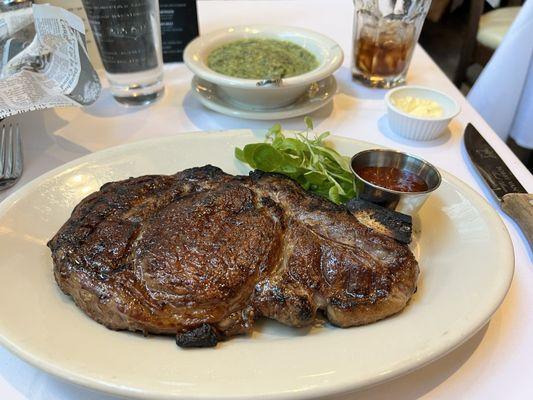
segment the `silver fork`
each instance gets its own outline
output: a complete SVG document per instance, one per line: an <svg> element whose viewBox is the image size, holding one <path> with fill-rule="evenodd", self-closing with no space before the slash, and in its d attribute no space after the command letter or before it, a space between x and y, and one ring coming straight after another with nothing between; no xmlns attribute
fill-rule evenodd
<svg viewBox="0 0 533 400"><path fill-rule="evenodd" d="M14 185L22 175L23 165L22 145L19 124L8 123L10 124L3 124L0 129L0 190L4 190Z"/></svg>

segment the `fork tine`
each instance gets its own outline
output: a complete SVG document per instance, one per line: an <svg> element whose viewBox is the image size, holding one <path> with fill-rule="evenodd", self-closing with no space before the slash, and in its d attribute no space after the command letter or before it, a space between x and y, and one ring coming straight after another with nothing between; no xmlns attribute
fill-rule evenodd
<svg viewBox="0 0 533 400"><path fill-rule="evenodd" d="M8 178L8 179L12 177L13 163L13 126L14 125L10 124L6 134L5 149L4 151L5 155L5 161L4 178Z"/></svg>
<svg viewBox="0 0 533 400"><path fill-rule="evenodd" d="M0 139L0 190L4 190L14 185L21 176L23 168L22 145L19 124L4 124L1 126Z"/></svg>
<svg viewBox="0 0 533 400"><path fill-rule="evenodd" d="M6 127L4 124L2 127L0 145L0 179L4 178L5 172L5 154L7 150L6 141Z"/></svg>
<svg viewBox="0 0 533 400"><path fill-rule="evenodd" d="M17 178L17 179L21 176L23 168L23 158L22 145L22 141L20 133L20 128L18 124L16 124L14 130L13 139L13 157L14 161L13 170L13 176Z"/></svg>

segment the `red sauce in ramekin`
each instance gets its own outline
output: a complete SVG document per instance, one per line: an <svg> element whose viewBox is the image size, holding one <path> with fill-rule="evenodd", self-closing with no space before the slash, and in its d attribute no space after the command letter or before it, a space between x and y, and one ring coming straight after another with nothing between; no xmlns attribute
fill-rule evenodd
<svg viewBox="0 0 533 400"><path fill-rule="evenodd" d="M375 185L383 187L391 190L403 192L423 192L428 190L428 185L423 179L414 173L393 167L360 167L355 172L363 179Z"/></svg>

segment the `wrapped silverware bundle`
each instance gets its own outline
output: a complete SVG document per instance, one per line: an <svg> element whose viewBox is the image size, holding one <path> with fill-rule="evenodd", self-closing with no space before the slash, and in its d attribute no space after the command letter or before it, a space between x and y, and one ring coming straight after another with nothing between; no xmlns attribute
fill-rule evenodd
<svg viewBox="0 0 533 400"><path fill-rule="evenodd" d="M47 5L33 5L33 7L1 7L0 13L0 118L32 110L64 106L80 106L92 104L99 96L101 89L99 78L89 60L85 45L85 31L83 23L79 17L60 8Z"/></svg>

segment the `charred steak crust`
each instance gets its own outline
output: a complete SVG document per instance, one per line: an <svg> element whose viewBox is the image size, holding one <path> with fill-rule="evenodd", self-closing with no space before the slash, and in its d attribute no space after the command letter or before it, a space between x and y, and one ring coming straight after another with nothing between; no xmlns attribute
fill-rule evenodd
<svg viewBox="0 0 533 400"><path fill-rule="evenodd" d="M331 323L343 327L371 323L401 311L416 290L418 265L408 247L363 225L343 207L304 191L297 183L282 175L253 171L249 177L229 175L210 165L182 171L170 176L150 175L106 184L77 205L70 218L48 243L54 263L54 275L59 287L89 316L110 329L160 334L177 334L177 344L186 347L215 345L218 339L251 331L255 320L261 317L271 318L291 326L306 326L315 323L319 309L323 311Z"/></svg>

